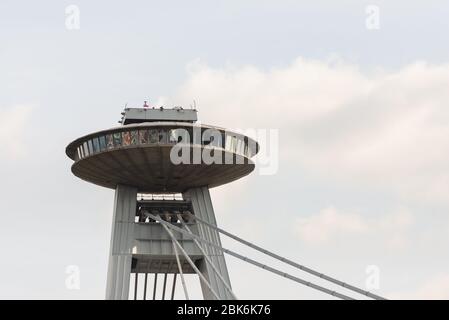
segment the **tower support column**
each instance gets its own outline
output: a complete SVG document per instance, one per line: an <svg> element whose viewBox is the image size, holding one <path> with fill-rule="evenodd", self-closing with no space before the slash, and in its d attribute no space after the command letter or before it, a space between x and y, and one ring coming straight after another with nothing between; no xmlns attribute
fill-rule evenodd
<svg viewBox="0 0 449 320"><path fill-rule="evenodd" d="M111 300L128 300L129 288L132 260L132 250L134 238L134 227L136 210L137 190L136 188L123 185L117 185L115 192L114 209L112 226L112 230L110 250L106 292L106 299Z"/></svg>
<svg viewBox="0 0 449 320"><path fill-rule="evenodd" d="M200 187L187 190L184 194L184 198L190 198L195 215L207 222L213 225L217 225L216 220L208 187ZM231 300L234 299L224 285L222 279L219 278L211 266L207 263L205 259L202 259L199 266L200 271L208 281L213 289L219 296L223 300ZM225 259L223 252L212 247L205 245L203 248L220 273L222 277L231 289L231 286ZM200 223L198 223L198 234L201 238L221 246L220 234L215 230ZM202 290L204 299L208 300L215 299L215 298L210 289L205 284L201 283Z"/></svg>

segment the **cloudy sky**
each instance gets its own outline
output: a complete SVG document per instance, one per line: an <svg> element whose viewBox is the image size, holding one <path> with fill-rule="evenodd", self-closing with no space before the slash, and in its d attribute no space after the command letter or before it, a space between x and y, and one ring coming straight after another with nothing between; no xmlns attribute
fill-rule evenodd
<svg viewBox="0 0 449 320"><path fill-rule="evenodd" d="M85 183L70 174L71 161L64 154L65 145L81 135L116 125L124 105L140 107L147 98L154 104L189 106L195 98L202 122L230 128L276 130L280 143L266 151L277 164L273 174L265 175L259 170L236 183L211 190L218 222L225 229L298 262L365 289L373 272L379 275L379 287L369 289L388 298L449 298L449 63L449 4L445 1L326 1L130 1L120 4L107 1L1 1L0 6L0 198L0 250L0 298L104 299L112 214L113 191ZM234 290L239 298L312 299L327 296L228 257L227 261ZM242 247L228 239L222 239L225 246L317 283L321 282ZM66 288L68 266L76 266L80 272L80 290ZM197 281L191 278L193 296L200 298ZM71 14L79 9L79 26Z"/></svg>

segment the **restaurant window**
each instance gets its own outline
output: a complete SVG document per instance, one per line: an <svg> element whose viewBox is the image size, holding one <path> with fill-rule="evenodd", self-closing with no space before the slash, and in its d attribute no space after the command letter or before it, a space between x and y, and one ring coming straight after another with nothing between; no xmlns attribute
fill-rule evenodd
<svg viewBox="0 0 449 320"><path fill-rule="evenodd" d="M237 138L236 153L241 154L242 154L243 149L242 146L242 142L241 138Z"/></svg>
<svg viewBox="0 0 449 320"><path fill-rule="evenodd" d="M88 140L88 143L89 155L93 155L94 151L93 153L93 147L92 140Z"/></svg>
<svg viewBox="0 0 449 320"><path fill-rule="evenodd" d="M131 138L131 145L136 145L138 142L138 131L136 130L134 130L130 132Z"/></svg>
<svg viewBox="0 0 449 320"><path fill-rule="evenodd" d="M129 146L131 143L131 135L129 131L124 131L126 132L122 132L122 145L125 146Z"/></svg>
<svg viewBox="0 0 449 320"><path fill-rule="evenodd" d="M85 157L89 156L88 144L89 143L85 142L83 144L84 153Z"/></svg>
<svg viewBox="0 0 449 320"><path fill-rule="evenodd" d="M189 134L187 130L183 128L178 128L180 129L170 129L169 132L169 143L181 143L179 142L185 143L189 143Z"/></svg>
<svg viewBox="0 0 449 320"><path fill-rule="evenodd" d="M176 129L170 129L169 132L169 143L176 143L178 142L178 138Z"/></svg>
<svg viewBox="0 0 449 320"><path fill-rule="evenodd" d="M237 143L237 139L236 137L231 135L227 135L226 138L226 150L230 151L235 153L236 151Z"/></svg>
<svg viewBox="0 0 449 320"><path fill-rule="evenodd" d="M159 140L159 133L157 129L150 129L149 132L149 142L152 143L157 143Z"/></svg>
<svg viewBox="0 0 449 320"><path fill-rule="evenodd" d="M121 133L119 132L115 132L117 133L113 133L113 141L114 147L120 147L121 145Z"/></svg>
<svg viewBox="0 0 449 320"><path fill-rule="evenodd" d="M225 149L228 151L232 150L231 149L231 136L227 135L225 137Z"/></svg>
<svg viewBox="0 0 449 320"><path fill-rule="evenodd" d="M158 133L158 142L164 144L168 143L168 134L167 130L163 129L160 129Z"/></svg>
<svg viewBox="0 0 449 320"><path fill-rule="evenodd" d="M107 134L106 137L107 149L111 149L114 148L114 144L113 135L111 134Z"/></svg>
<svg viewBox="0 0 449 320"><path fill-rule="evenodd" d="M98 138L94 138L93 140L92 138L93 149L94 153L98 153L100 151L100 147Z"/></svg>
<svg viewBox="0 0 449 320"><path fill-rule="evenodd" d="M211 137L203 138L203 144L206 146L211 145L214 140L214 137L213 136L209 136Z"/></svg>
<svg viewBox="0 0 449 320"><path fill-rule="evenodd" d="M147 144L149 141L149 131L147 130L139 130L139 143L142 144Z"/></svg>
<svg viewBox="0 0 449 320"><path fill-rule="evenodd" d="M100 151L105 151L106 149L106 137L104 136L100 136L99 139L99 143Z"/></svg>
<svg viewBox="0 0 449 320"><path fill-rule="evenodd" d="M222 138L222 134L219 130L210 128L203 131L202 138L203 144L215 147L221 147L222 143L221 142Z"/></svg>

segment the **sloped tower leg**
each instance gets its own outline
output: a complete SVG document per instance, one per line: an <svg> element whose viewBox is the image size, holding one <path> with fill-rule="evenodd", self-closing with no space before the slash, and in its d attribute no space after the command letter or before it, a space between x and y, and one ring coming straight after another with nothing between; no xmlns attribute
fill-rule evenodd
<svg viewBox="0 0 449 320"><path fill-rule="evenodd" d="M184 195L185 198L190 198L195 215L209 223L215 225L217 225L209 191L207 187L189 189ZM228 291L221 280L209 264L203 259L199 266L200 271L206 278L215 292L216 292L222 300L229 300L233 299L232 295ZM220 273L223 278L227 283L230 288L231 286L229 276L223 252L212 247L204 245L204 249ZM204 225L198 224L198 235L206 240L221 246L221 240L218 232ZM215 299L214 298L213 294L207 286L201 283L202 290L204 299L209 300Z"/></svg>
<svg viewBox="0 0 449 320"><path fill-rule="evenodd" d="M115 192L114 209L111 240L109 261L106 292L106 299L111 300L128 300L130 278L132 258L133 237L136 208L137 189L135 188L122 185L118 185Z"/></svg>

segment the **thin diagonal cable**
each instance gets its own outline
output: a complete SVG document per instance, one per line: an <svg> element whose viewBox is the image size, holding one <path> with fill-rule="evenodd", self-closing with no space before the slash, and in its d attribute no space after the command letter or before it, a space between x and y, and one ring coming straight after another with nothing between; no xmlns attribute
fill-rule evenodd
<svg viewBox="0 0 449 320"><path fill-rule="evenodd" d="M303 271L338 285L347 289L369 297L378 300L386 300L385 298L354 286L346 283L302 265L264 249L258 246L236 236L226 231L203 220L193 215L192 216L196 220L214 229L235 240L252 248L269 256L299 269Z"/></svg>
<svg viewBox="0 0 449 320"><path fill-rule="evenodd" d="M183 273L181 264L180 263L178 252L174 241L172 239L172 243L178 267L178 268L181 278L183 288L186 300L189 300L188 292L187 289Z"/></svg>
<svg viewBox="0 0 449 320"><path fill-rule="evenodd" d="M321 286L317 285L313 283L291 275L268 266L234 252L228 249L224 248L193 234L190 234L186 231L165 221L160 218L150 214L150 217L155 220L162 224L166 229L170 228L187 236L193 239L196 239L204 243L216 248L237 258L271 272L304 285L317 290L336 297L345 300L355 300L350 297L340 293Z"/></svg>
<svg viewBox="0 0 449 320"><path fill-rule="evenodd" d="M224 279L220 273L220 272L211 260L207 254L202 247L200 243L197 239L193 239L193 240L203 255L206 261L211 267L216 274L222 282L225 287L234 299L237 300L237 299L236 295L235 295L225 279ZM184 222L180 216L179 218L184 228L191 234L193 234L189 227Z"/></svg>
<svg viewBox="0 0 449 320"><path fill-rule="evenodd" d="M220 297L218 295L204 276L200 271L195 265L188 255L186 251L184 250L180 244L175 238L171 231L170 231L166 225L162 225L171 238L175 243L177 245L181 252L194 270L200 278L209 289L213 295L214 295L217 300L220 300Z"/></svg>

